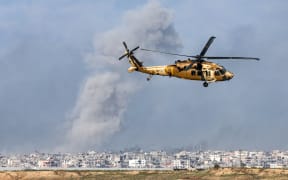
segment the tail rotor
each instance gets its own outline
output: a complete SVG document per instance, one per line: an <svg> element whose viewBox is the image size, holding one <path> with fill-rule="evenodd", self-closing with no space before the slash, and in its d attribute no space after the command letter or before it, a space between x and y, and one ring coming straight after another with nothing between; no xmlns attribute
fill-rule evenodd
<svg viewBox="0 0 288 180"><path fill-rule="evenodd" d="M130 57L133 53L135 51L140 48L139 47L139 46L136 47L130 51L128 48L126 43L124 42L126 41L123 41L123 45L124 45L126 51L125 54L123 54L120 58L119 56L119 60L121 60L125 57L128 56L126 57Z"/></svg>

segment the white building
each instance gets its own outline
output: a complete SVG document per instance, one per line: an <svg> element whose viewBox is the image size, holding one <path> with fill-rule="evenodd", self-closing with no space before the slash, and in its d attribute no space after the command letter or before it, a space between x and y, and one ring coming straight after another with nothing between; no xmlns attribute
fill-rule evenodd
<svg viewBox="0 0 288 180"><path fill-rule="evenodd" d="M280 169L284 168L283 164L271 163L270 166L270 168L276 169Z"/></svg>
<svg viewBox="0 0 288 180"><path fill-rule="evenodd" d="M171 161L173 162L173 168L176 169L189 169L190 167L190 160L177 160L179 159Z"/></svg>
<svg viewBox="0 0 288 180"><path fill-rule="evenodd" d="M17 157L13 157L9 159L8 158L7 165L8 163L8 167L20 167L21 163L20 159L15 158Z"/></svg>
<svg viewBox="0 0 288 180"><path fill-rule="evenodd" d="M133 160L129 160L128 165L130 168L144 168L146 165L146 160L132 159Z"/></svg>
<svg viewBox="0 0 288 180"><path fill-rule="evenodd" d="M209 157L210 160L213 161L220 162L221 161L221 157L220 154L210 154Z"/></svg>
<svg viewBox="0 0 288 180"><path fill-rule="evenodd" d="M50 163L49 160L39 160L38 163L38 167L41 168L50 167Z"/></svg>

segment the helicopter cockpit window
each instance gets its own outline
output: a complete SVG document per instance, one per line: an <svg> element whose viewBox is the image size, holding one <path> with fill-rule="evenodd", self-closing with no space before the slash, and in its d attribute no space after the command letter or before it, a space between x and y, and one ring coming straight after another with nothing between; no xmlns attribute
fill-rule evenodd
<svg viewBox="0 0 288 180"><path fill-rule="evenodd" d="M193 76L197 75L196 74L196 73L193 69L191 72L192 77Z"/></svg>
<svg viewBox="0 0 288 180"><path fill-rule="evenodd" d="M217 69L215 72L215 76L220 76L220 73Z"/></svg>
<svg viewBox="0 0 288 180"><path fill-rule="evenodd" d="M219 70L222 75L224 75L226 71L226 70L223 66L222 69Z"/></svg>
<svg viewBox="0 0 288 180"><path fill-rule="evenodd" d="M222 75L226 74L225 73L225 71L221 69L222 70L219 70Z"/></svg>

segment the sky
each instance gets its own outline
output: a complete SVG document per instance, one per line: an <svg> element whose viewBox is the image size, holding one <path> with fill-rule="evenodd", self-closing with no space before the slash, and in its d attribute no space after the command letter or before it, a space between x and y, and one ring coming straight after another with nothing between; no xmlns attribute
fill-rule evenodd
<svg viewBox="0 0 288 180"><path fill-rule="evenodd" d="M288 33L288 2L284 0L269 1L229 0L190 0L174 1L170 0L102 1L80 1L66 0L38 1L34 0L14 1L2 0L0 6L0 152L30 152L36 150L50 152L58 151L65 152L94 150L120 150L132 147L138 147L149 150L154 149L188 148L199 147L215 150L231 150L238 149L257 150L288 149L287 141L288 113L288 85L286 79ZM127 60L118 61L118 57L124 53L123 40L132 49L138 45L142 47L192 55L199 54L210 36L217 36L206 55L215 56L245 56L260 57L261 61L216 61L234 73L234 78L227 82L211 83L208 88L204 88L201 82L154 76L151 81L146 82L147 75L136 72L130 73L126 72L129 66ZM146 65L160 65L171 64L180 57L148 54L139 50L134 53Z"/></svg>

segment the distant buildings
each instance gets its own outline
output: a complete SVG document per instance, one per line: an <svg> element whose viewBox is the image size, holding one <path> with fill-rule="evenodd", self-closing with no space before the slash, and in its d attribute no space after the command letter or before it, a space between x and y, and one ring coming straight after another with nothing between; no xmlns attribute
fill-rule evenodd
<svg viewBox="0 0 288 180"><path fill-rule="evenodd" d="M129 168L145 168L146 166L146 160L134 159L128 161L130 162L127 164L129 164Z"/></svg>
<svg viewBox="0 0 288 180"><path fill-rule="evenodd" d="M188 169L193 168L200 169L204 169L216 167L235 167L258 168L288 168L288 151L281 151L277 150L269 152L259 151L245 151L241 150L233 151L195 151L191 152L187 151L182 151L174 153L168 153L164 151L156 151L144 152L140 150L133 152L117 152L119 153L87 151L87 152L75 154L65 153L49 154L36 152L31 154L1 155L0 153L0 167L3 169L11 168L30 169L66 168L112 168L116 169L123 168L155 168L178 169Z"/></svg>

